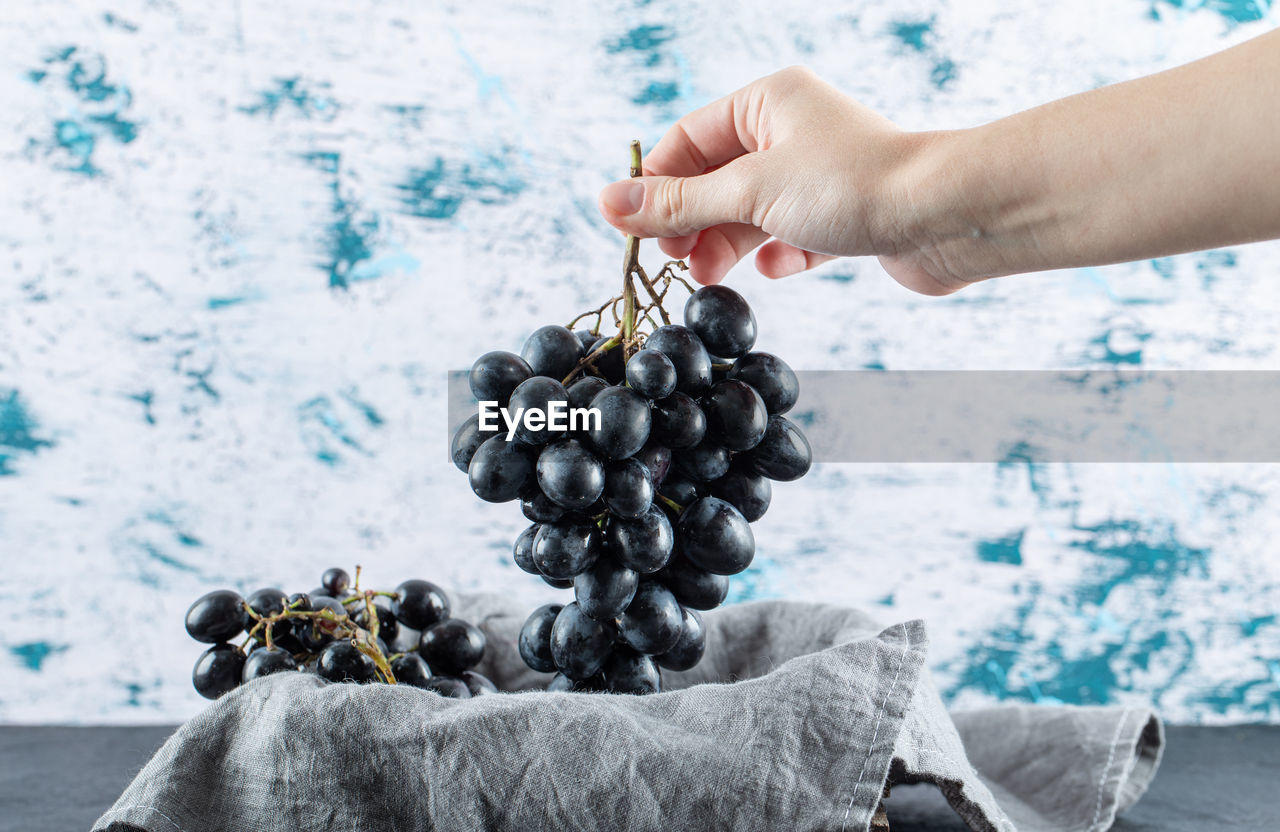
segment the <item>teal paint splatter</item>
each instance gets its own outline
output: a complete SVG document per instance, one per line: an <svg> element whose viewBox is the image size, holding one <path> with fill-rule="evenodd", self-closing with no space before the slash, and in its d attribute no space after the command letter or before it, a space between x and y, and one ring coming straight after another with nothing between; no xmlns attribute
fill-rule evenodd
<svg viewBox="0 0 1280 832"><path fill-rule="evenodd" d="M676 36L674 30L664 25L641 25L630 30L616 39L605 43L606 52L613 54L628 52L643 53L643 65L653 68L662 62L664 56L657 50Z"/></svg>
<svg viewBox="0 0 1280 832"><path fill-rule="evenodd" d="M680 96L679 86L676 82L666 81L652 81L647 84L645 88L632 98L633 103L638 105L667 104L676 100Z"/></svg>
<svg viewBox="0 0 1280 832"><path fill-rule="evenodd" d="M52 447L54 443L50 440L38 436L38 425L16 389L6 390L0 387L0 476L7 476L17 474L11 463L19 453L35 454L43 449Z"/></svg>
<svg viewBox="0 0 1280 832"><path fill-rule="evenodd" d="M1151 18L1158 21L1163 19L1160 6L1164 5L1181 12L1211 11L1219 15L1231 29L1237 25L1264 20L1268 16L1272 3L1268 0L1152 0L1149 12Z"/></svg>
<svg viewBox="0 0 1280 832"><path fill-rule="evenodd" d="M889 33L903 45L917 52L924 52L928 45L926 41L931 39L936 18L932 17L923 21L895 21L890 26Z"/></svg>
<svg viewBox="0 0 1280 832"><path fill-rule="evenodd" d="M1274 625L1278 617L1274 614L1267 615L1255 617L1244 622L1242 622L1241 627L1242 634L1247 637L1254 637L1263 627Z"/></svg>
<svg viewBox="0 0 1280 832"><path fill-rule="evenodd" d="M948 58L943 58L936 62L930 74L930 81L937 89L942 90L946 88L957 76L957 67L954 61Z"/></svg>
<svg viewBox="0 0 1280 832"><path fill-rule="evenodd" d="M1021 566L1023 562L1021 547L1027 530L1024 528L1006 537L993 540L978 540L975 545L976 553L979 559L988 563L1001 563Z"/></svg>
<svg viewBox="0 0 1280 832"><path fill-rule="evenodd" d="M1168 521L1145 524L1135 519L1109 519L1094 525L1072 525L1073 530L1085 536L1068 544L1071 548L1103 558L1097 569L1089 571L1093 579L1078 585L1074 592L1080 603L1102 605L1114 589L1140 581L1149 586L1148 592L1158 597L1164 596L1180 577L1195 573L1207 578L1210 549L1189 546L1180 540L1176 526Z"/></svg>
<svg viewBox="0 0 1280 832"><path fill-rule="evenodd" d="M1089 359L1113 365L1141 365L1143 358L1142 344L1149 340L1152 336L1152 332L1127 330L1125 334L1138 341L1139 345L1136 349L1124 350L1116 350L1112 344L1112 338L1120 331L1115 328L1109 328L1101 334L1088 342L1092 346L1102 348L1089 351Z"/></svg>
<svg viewBox="0 0 1280 832"><path fill-rule="evenodd" d="M519 176L509 170L510 150L498 155L486 155L474 163L457 164L448 162L442 157L437 157L429 167L409 169L404 181L395 186L404 212L412 216L434 220L448 220L454 217L467 200L486 205L506 204L518 197L527 187L527 183Z"/></svg>
<svg viewBox="0 0 1280 832"><path fill-rule="evenodd" d="M103 15L103 20L106 25L110 27L114 27L130 33L135 33L139 30L137 25L118 16L111 12L105 12Z"/></svg>
<svg viewBox="0 0 1280 832"><path fill-rule="evenodd" d="M283 107L307 119L331 120L336 116L339 109L337 102L327 93L331 86L326 82L309 83L299 76L274 78L275 85L258 93L257 101L237 108L240 112L250 115L263 115L272 120Z"/></svg>
<svg viewBox="0 0 1280 832"><path fill-rule="evenodd" d="M819 274L819 279L831 282L846 284L854 282L856 278L855 273L845 272L823 272Z"/></svg>
<svg viewBox="0 0 1280 832"><path fill-rule="evenodd" d="M303 442L316 460L330 467L335 467L342 462L340 451L346 448L368 457L374 456L358 439L348 424L339 414L332 399L326 395L320 395L302 404L297 411ZM373 428L380 428L384 423L383 417L369 405L352 395L343 394L343 398L353 405L366 424Z"/></svg>
<svg viewBox="0 0 1280 832"><path fill-rule="evenodd" d="M44 641L36 641L10 647L10 653L27 669L36 672L40 672L45 661L52 656L67 650L70 645L62 644L54 644Z"/></svg>
<svg viewBox="0 0 1280 832"><path fill-rule="evenodd" d="M101 139L109 139L128 145L137 139L140 124L125 115L133 103L132 93L127 87L111 82L108 78L106 61L102 56L81 51L76 46L67 46L48 55L44 60L44 67L29 70L26 77L33 83L42 84L57 76L61 76L81 112L53 121L53 134L47 146L58 150L70 162L66 170L91 177L100 175L102 171L94 164L93 157ZM33 146L39 146L41 142L32 141Z"/></svg>
<svg viewBox="0 0 1280 832"><path fill-rule="evenodd" d="M149 389L140 393L128 394L128 398L139 403L143 406L143 413L145 421L150 425L154 426L156 423L153 412L154 392Z"/></svg>
<svg viewBox="0 0 1280 832"><path fill-rule="evenodd" d="M1175 273L1176 261L1171 257L1152 258L1149 262L1153 271L1162 278L1167 280L1173 278Z"/></svg>
<svg viewBox="0 0 1280 832"><path fill-rule="evenodd" d="M888 34L906 50L927 56L933 60L929 78L931 84L940 91L946 89L958 76L958 66L954 60L940 53L936 47L935 29L936 17L931 17L927 20L900 20L890 24Z"/></svg>

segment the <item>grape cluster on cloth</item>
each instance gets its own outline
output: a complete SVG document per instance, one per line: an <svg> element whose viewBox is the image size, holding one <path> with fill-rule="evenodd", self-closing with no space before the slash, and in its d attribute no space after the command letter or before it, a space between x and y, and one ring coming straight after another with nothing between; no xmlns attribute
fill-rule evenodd
<svg viewBox="0 0 1280 832"><path fill-rule="evenodd" d="M519 654L532 669L554 673L549 690L648 693L661 690L661 668L684 671L698 664L706 647L700 611L714 609L727 597L729 577L749 567L756 549L750 524L763 516L771 501L771 481L793 481L808 472L813 456L802 430L784 416L798 400L796 373L777 355L753 351L758 325L747 301L727 286L709 286L692 293L684 309L685 324L657 326L633 354L624 339L552 325L535 330L519 355L503 351L486 352L470 368L470 387L479 402L496 402L509 413L552 410L552 403L599 412L598 422L579 420L571 429L527 419L485 430L477 412L457 428L450 454L478 497L492 503L518 500L531 525L514 541L514 563L555 587L574 590L574 602L546 605L532 612L519 636Z"/></svg>

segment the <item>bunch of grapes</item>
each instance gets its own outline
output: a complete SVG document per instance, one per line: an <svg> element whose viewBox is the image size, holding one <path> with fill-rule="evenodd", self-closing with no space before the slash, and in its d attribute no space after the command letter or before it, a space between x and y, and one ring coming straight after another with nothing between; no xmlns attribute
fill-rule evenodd
<svg viewBox="0 0 1280 832"><path fill-rule="evenodd" d="M771 480L788 481L804 476L811 464L811 449L801 430L783 415L796 403L799 381L789 365L773 354L753 351L758 324L746 300L727 286L707 286L692 292L684 308L684 326L671 323L661 303L683 263L669 263L653 282L639 268L631 243L623 295L595 311L596 325L590 333L552 324L536 330L518 355L498 350L481 356L470 369L470 389L480 402L498 402L510 423L486 430L477 412L455 431L451 457L481 499L492 502L518 501L531 524L514 542L514 563L555 587L574 590L574 602L542 606L529 617L519 636L519 653L533 670L556 673L548 689L648 693L661 690L661 669L687 670L699 663L706 646L700 610L714 609L726 599L729 577L748 568L756 551L750 524L763 516L771 500ZM544 419L520 419L519 413L568 411L563 430ZM599 333L604 310L612 307L620 329L616 336ZM628 291L637 276L652 299L645 307ZM654 326L646 336L638 327L646 321Z"/></svg>
<svg viewBox="0 0 1280 832"><path fill-rule="evenodd" d="M187 611L185 623L189 636L212 646L197 659L192 678L196 691L212 700L255 678L281 672L309 671L334 682L409 684L458 699L498 692L492 681L472 670L483 658L487 639L482 631L466 621L450 617L450 601L440 587L428 581L414 579L402 582L394 592L359 590L360 567L353 587L347 571L334 567L324 572L321 586L307 593L287 594L276 588L263 588L244 598L232 590L215 590L196 600ZM229 642L246 631L248 635L240 646Z"/></svg>

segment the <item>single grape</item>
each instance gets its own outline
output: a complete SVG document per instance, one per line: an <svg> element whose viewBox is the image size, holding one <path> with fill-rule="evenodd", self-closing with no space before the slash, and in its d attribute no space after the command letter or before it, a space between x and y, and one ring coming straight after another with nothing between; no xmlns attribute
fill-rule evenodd
<svg viewBox="0 0 1280 832"><path fill-rule="evenodd" d="M573 587L574 582L574 578L554 578L546 575L542 575L542 580L551 587L558 589L569 589Z"/></svg>
<svg viewBox="0 0 1280 832"><path fill-rule="evenodd" d="M245 661L242 671L242 681L246 683L260 677L283 671L296 671L298 666L292 655L287 651L278 646L263 646L252 651Z"/></svg>
<svg viewBox="0 0 1280 832"><path fill-rule="evenodd" d="M731 458L730 452L724 447L708 438L691 448L683 450L674 455L674 463L680 473L695 481L706 483L724 476L730 468Z"/></svg>
<svg viewBox="0 0 1280 832"><path fill-rule="evenodd" d="M530 574L539 575L541 574L533 558L533 546L540 524L535 523L521 532L513 545L513 560L521 570Z"/></svg>
<svg viewBox="0 0 1280 832"><path fill-rule="evenodd" d="M570 408L588 408L596 394L610 386L605 379L595 376L586 376L576 380L567 388L568 400Z"/></svg>
<svg viewBox="0 0 1280 832"><path fill-rule="evenodd" d="M694 564L710 572L722 575L737 574L749 566L754 556L755 544L750 525L738 510L727 502L715 497L704 497L688 507L678 520L677 533L682 553Z"/></svg>
<svg viewBox="0 0 1280 832"><path fill-rule="evenodd" d="M333 636L315 619L307 620L299 620L294 622L294 631L305 652L315 653L333 640ZM347 615L345 606L337 599L327 596L316 595L311 593L313 611L328 610L341 619Z"/></svg>
<svg viewBox="0 0 1280 832"><path fill-rule="evenodd" d="M543 493L540 488L535 487L527 490L521 498L521 509L525 517L534 523L551 522L561 519L565 513L565 509L559 506Z"/></svg>
<svg viewBox="0 0 1280 832"><path fill-rule="evenodd" d="M245 600L250 609L262 618L276 615L284 611L284 604L285 594L282 590L274 588L264 588L256 591L248 596ZM282 620L272 624L272 633L273 639L279 639L291 631L290 621ZM246 614L247 621L244 627L251 631L257 622L253 617ZM261 640L265 640L265 627L260 629L255 637Z"/></svg>
<svg viewBox="0 0 1280 832"><path fill-rule="evenodd" d="M571 330L575 334L584 350L588 349L599 337L599 333L588 330Z"/></svg>
<svg viewBox="0 0 1280 832"><path fill-rule="evenodd" d="M682 621L681 634L675 645L665 652L654 657L654 661L663 668L678 671L690 670L700 662L705 652L706 644L706 633L701 616L694 610L682 608Z"/></svg>
<svg viewBox="0 0 1280 832"><path fill-rule="evenodd" d="M374 599L373 607L378 620L379 632L379 637L389 642L395 640L398 632L398 620L393 611L391 603L382 597ZM365 603L357 603L356 621L359 626L371 630L372 621Z"/></svg>
<svg viewBox="0 0 1280 832"><path fill-rule="evenodd" d="M615 650L606 661L601 674L610 693L641 695L661 692L661 677L660 672L653 659L624 647Z"/></svg>
<svg viewBox="0 0 1280 832"><path fill-rule="evenodd" d="M726 475L710 483L710 495L723 499L735 507L748 522L755 522L764 516L770 504L772 488L769 479L754 472L751 466L734 462Z"/></svg>
<svg viewBox="0 0 1280 832"><path fill-rule="evenodd" d="M539 456L536 469L539 487L546 496L559 506L571 510L585 509L601 497L605 483L605 472L603 464L585 445L574 439L561 439L545 447Z"/></svg>
<svg viewBox="0 0 1280 832"><path fill-rule="evenodd" d="M700 339L709 353L734 358L746 354L754 344L757 336L757 321L747 301L734 290L726 286L717 284L700 288L689 297L684 308L684 322Z"/></svg>
<svg viewBox="0 0 1280 832"><path fill-rule="evenodd" d="M428 663L415 653L406 653L391 660L390 665L393 674L398 684L404 684L420 688L427 688L432 675Z"/></svg>
<svg viewBox="0 0 1280 832"><path fill-rule="evenodd" d="M640 516L646 512L652 503L654 492L650 470L645 464L634 458L610 463L605 470L605 482L603 495L607 507L613 516L625 519L632 519Z"/></svg>
<svg viewBox="0 0 1280 832"><path fill-rule="evenodd" d="M682 617L681 608L671 591L657 581L647 581L640 584L631 603L618 621L618 631L621 638L627 645L638 652L648 655L660 654L672 648L677 642L682 631Z"/></svg>
<svg viewBox="0 0 1280 832"><path fill-rule="evenodd" d="M650 439L632 458L644 464L649 471L652 482L655 487L662 483L668 474L672 461L672 450Z"/></svg>
<svg viewBox="0 0 1280 832"><path fill-rule="evenodd" d="M764 436L769 417L764 401L754 388L742 381L726 380L716 384L702 397L701 405L706 417L707 437L732 451L746 451L758 445Z"/></svg>
<svg viewBox="0 0 1280 832"><path fill-rule="evenodd" d="M483 657L486 644L485 633L470 623L457 619L449 619L431 626L423 631L418 653L429 663L433 672L448 675L455 675L476 665Z"/></svg>
<svg viewBox="0 0 1280 832"><path fill-rule="evenodd" d="M691 329L677 325L666 325L655 330L645 342L643 349L661 352L670 359L677 372L677 390L696 397L711 386L711 362L706 348Z"/></svg>
<svg viewBox="0 0 1280 832"><path fill-rule="evenodd" d="M592 359L593 363L599 375L611 384L620 384L625 378L623 347L619 344ZM600 349L612 339L608 337L601 337L594 342L588 351L588 355Z"/></svg>
<svg viewBox="0 0 1280 832"><path fill-rule="evenodd" d="M567 518L556 523L542 524L534 539L533 548L533 560L540 573L551 578L571 579L592 566L603 551L603 540L599 528L589 520Z"/></svg>
<svg viewBox="0 0 1280 832"><path fill-rule="evenodd" d="M565 431L549 427L553 423L567 422L568 393L559 380L537 376L520 384L512 394L508 407L512 420L517 420L514 435L519 441L528 445L543 445L561 436ZM520 411L541 413L540 421L529 422L524 416L519 415ZM559 404L558 415L552 413L552 402Z"/></svg>
<svg viewBox="0 0 1280 832"><path fill-rule="evenodd" d="M607 556L598 559L592 567L574 578L575 600L586 615L601 621L610 621L619 617L631 602L639 584L639 576L637 572L617 562L613 557Z"/></svg>
<svg viewBox="0 0 1280 832"><path fill-rule="evenodd" d="M557 672L545 689L547 692L586 693L603 692L608 689L600 672L582 680L574 680L562 673Z"/></svg>
<svg viewBox="0 0 1280 832"><path fill-rule="evenodd" d="M678 472L667 476L658 489L661 495L681 506L687 507L705 495L708 487L702 483L697 482Z"/></svg>
<svg viewBox="0 0 1280 832"><path fill-rule="evenodd" d="M243 669L246 657L237 647L226 643L220 643L214 645L201 654L193 669L192 680L195 690L206 699L216 699L232 690L241 683Z"/></svg>
<svg viewBox="0 0 1280 832"><path fill-rule="evenodd" d="M375 663L371 658L356 647L349 639L331 642L321 651L316 663L316 671L319 676L333 682L344 682L367 683L375 681L377 677Z"/></svg>
<svg viewBox="0 0 1280 832"><path fill-rule="evenodd" d="M306 593L294 593L288 596L286 606L289 609L294 611L309 612L313 610L314 606L310 596Z"/></svg>
<svg viewBox="0 0 1280 832"><path fill-rule="evenodd" d="M501 351L492 351L481 356L472 366L469 378L471 391L478 401L496 401L500 407L506 406L512 393L518 385L534 375L532 368L524 359L509 352Z"/></svg>
<svg viewBox="0 0 1280 832"><path fill-rule="evenodd" d="M471 693L467 685L462 679L451 676L433 676L422 686L427 689L447 698L462 699L471 699Z"/></svg>
<svg viewBox="0 0 1280 832"><path fill-rule="evenodd" d="M450 452L452 461L459 470L466 472L477 449L487 440L500 434L497 430L481 430L479 426L479 414L472 414L456 431L451 441Z"/></svg>
<svg viewBox="0 0 1280 832"><path fill-rule="evenodd" d="M677 380L675 366L665 354L653 350L647 351L642 350L634 355L626 364L625 375L628 386L647 398L653 400L665 398L675 391Z"/></svg>
<svg viewBox="0 0 1280 832"><path fill-rule="evenodd" d="M322 576L321 583L331 597L341 597L347 590L350 584L350 575L343 569L336 567L331 567L324 572Z"/></svg>
<svg viewBox="0 0 1280 832"><path fill-rule="evenodd" d="M468 468L470 485L475 494L487 502L505 502L516 499L534 474L536 450L519 442L507 442L504 436L496 436L484 442L476 452Z"/></svg>
<svg viewBox="0 0 1280 832"><path fill-rule="evenodd" d="M210 592L197 599L188 609L185 619L185 626L188 633L195 640L206 643L213 644L230 640L244 630L245 621L244 600L237 592L223 589Z"/></svg>
<svg viewBox="0 0 1280 832"><path fill-rule="evenodd" d="M729 379L745 382L753 387L761 397L770 415L784 414L793 407L799 396L799 382L795 373L786 362L774 355L762 352L750 352L738 359L728 374Z"/></svg>
<svg viewBox="0 0 1280 832"><path fill-rule="evenodd" d="M459 678L464 682L469 692L471 697L475 697L498 693L499 691L496 685L488 678L476 672L468 670L469 671L463 671Z"/></svg>
<svg viewBox="0 0 1280 832"><path fill-rule="evenodd" d="M778 481L791 481L799 478L809 471L812 461L812 451L807 439L799 427L783 416L770 416L764 438L750 453L750 458L756 472L770 479Z"/></svg>
<svg viewBox="0 0 1280 832"><path fill-rule="evenodd" d="M520 355L528 364L536 376L549 377L558 382L572 371L584 353L582 343L572 331L562 326L554 325L546 325L537 330L528 338Z"/></svg>
<svg viewBox="0 0 1280 832"><path fill-rule="evenodd" d="M552 627L550 646L552 657L557 668L565 675L573 679L585 679L599 671L612 649L616 635L612 625L589 618L576 602L565 606L557 616Z"/></svg>
<svg viewBox="0 0 1280 832"><path fill-rule="evenodd" d="M701 442L707 432L707 420L704 411L693 398L684 393L677 392L654 403L652 414L652 435L656 440L673 449L690 448Z"/></svg>
<svg viewBox="0 0 1280 832"><path fill-rule="evenodd" d="M527 666L538 672L555 672L556 666L551 651L551 633L554 622L564 606L560 604L547 604L535 609L526 620L519 633L517 641L518 652Z"/></svg>
<svg viewBox="0 0 1280 832"><path fill-rule="evenodd" d="M652 573L662 568L670 559L674 544L674 535L672 527L665 513L655 506L651 506L641 517L632 520L613 518L608 519L607 548L620 564L642 574Z"/></svg>
<svg viewBox="0 0 1280 832"><path fill-rule="evenodd" d="M299 655L308 651L302 642L293 631L295 628L291 626L291 631L277 639L273 637L273 644L291 655ZM250 642L257 647L257 642Z"/></svg>
<svg viewBox="0 0 1280 832"><path fill-rule="evenodd" d="M440 587L428 581L416 579L411 579L400 583L395 590L397 597L391 608L398 620L409 627L422 630L450 617L451 608L449 599Z"/></svg>
<svg viewBox="0 0 1280 832"><path fill-rule="evenodd" d="M682 555L675 556L665 569L655 577L668 587L682 606L702 610L711 610L721 605L727 597L729 586L728 576L711 573L695 565Z"/></svg>
<svg viewBox="0 0 1280 832"><path fill-rule="evenodd" d="M607 459L614 460L629 457L641 449L648 438L651 426L650 403L636 391L623 387L609 387L597 394L591 404L591 408L599 411L599 424L592 423L586 434L594 449Z"/></svg>

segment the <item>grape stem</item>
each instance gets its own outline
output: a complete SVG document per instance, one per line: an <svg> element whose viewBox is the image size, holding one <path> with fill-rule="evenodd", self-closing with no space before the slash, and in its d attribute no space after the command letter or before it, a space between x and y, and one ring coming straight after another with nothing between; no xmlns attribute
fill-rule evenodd
<svg viewBox="0 0 1280 832"><path fill-rule="evenodd" d="M660 494L655 494L655 497L678 514L680 514L684 511L684 507L672 500Z"/></svg>

